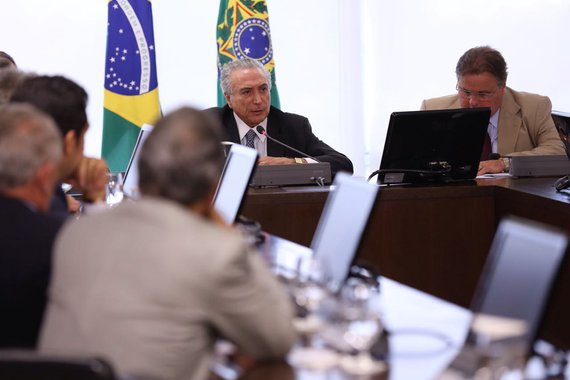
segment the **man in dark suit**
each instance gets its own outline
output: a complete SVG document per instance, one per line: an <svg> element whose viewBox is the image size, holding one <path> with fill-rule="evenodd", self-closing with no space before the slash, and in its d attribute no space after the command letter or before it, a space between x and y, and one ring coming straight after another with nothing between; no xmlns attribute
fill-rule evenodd
<svg viewBox="0 0 570 380"><path fill-rule="evenodd" d="M47 215L56 181L57 166L62 154L61 136L52 120L29 105L5 105L0 110L0 230L0 326L0 347L35 347L38 333L42 319L46 301L46 291L50 274L52 245L55 237L61 225L61 219Z"/></svg>
<svg viewBox="0 0 570 380"><path fill-rule="evenodd" d="M253 147L260 153L259 165L301 164L315 162L311 158L301 157L299 154L268 139L255 128L260 125L266 130L268 135L322 162L329 162L333 175L339 171L353 172L352 162L344 155L338 152L316 137L312 132L311 126L307 118L299 115L283 112L276 108L270 106L270 95L271 83L270 74L260 62L247 58L228 63L222 68L221 77L221 84L227 103L223 108L215 107L205 111L216 116L222 123L229 141Z"/></svg>

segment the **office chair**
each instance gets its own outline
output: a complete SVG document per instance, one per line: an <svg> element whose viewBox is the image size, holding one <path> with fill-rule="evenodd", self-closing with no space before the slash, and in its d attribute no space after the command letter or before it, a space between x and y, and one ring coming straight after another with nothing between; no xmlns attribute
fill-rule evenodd
<svg viewBox="0 0 570 380"><path fill-rule="evenodd" d="M0 379L21 380L42 380L46 379L69 380L115 380L116 378L113 370L110 364L103 359L92 357L70 357L47 355L35 351L13 350L0 350Z"/></svg>

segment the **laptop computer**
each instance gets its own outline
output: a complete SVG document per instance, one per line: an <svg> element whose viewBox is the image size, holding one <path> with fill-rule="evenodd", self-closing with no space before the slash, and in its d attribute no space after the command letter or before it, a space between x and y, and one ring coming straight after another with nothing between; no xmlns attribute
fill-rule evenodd
<svg viewBox="0 0 570 380"><path fill-rule="evenodd" d="M489 354L489 347L497 343L502 344L506 357L510 354L525 355L537 336L548 301L551 289L565 256L568 245L568 236L560 230L541 224L513 217L509 217L501 221L497 230L471 305L471 310L474 314L464 346L450 367L464 373L470 374L477 370L482 356Z"/></svg>
<svg viewBox="0 0 570 380"><path fill-rule="evenodd" d="M256 165L258 157L257 151L240 144L232 144L228 152L226 159L214 197L213 202L213 207L227 224L233 224L236 220L239 214L249 184L253 175Z"/></svg>
<svg viewBox="0 0 570 380"><path fill-rule="evenodd" d="M378 172L378 184L388 184L442 182L475 179L477 172L481 153L490 117L490 108L473 108L469 109L456 109L398 112L391 114L381 162Z"/></svg>
<svg viewBox="0 0 570 380"><path fill-rule="evenodd" d="M140 129L139 133L123 178L123 193L127 196L133 199L137 199L139 197L138 182L139 175L138 168L138 159L141 147L150 134L154 127L148 124L143 124Z"/></svg>
<svg viewBox="0 0 570 380"><path fill-rule="evenodd" d="M299 257L312 255L321 265L323 270L328 276L333 290L339 290L348 277L351 267L355 261L359 246L378 193L378 186L372 185L361 179L353 177L347 173L339 172L335 177L331 191L327 199L309 250L291 243L290 250L285 244L281 251L275 252L273 256L273 264L277 274L288 276L298 270L303 271L307 268L296 268Z"/></svg>

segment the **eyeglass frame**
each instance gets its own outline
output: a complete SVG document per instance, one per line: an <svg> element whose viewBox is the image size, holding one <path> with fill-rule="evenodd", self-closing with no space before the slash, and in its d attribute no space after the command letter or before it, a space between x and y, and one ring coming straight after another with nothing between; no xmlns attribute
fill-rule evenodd
<svg viewBox="0 0 570 380"><path fill-rule="evenodd" d="M459 95L468 98L474 97L482 100L486 100L490 99L494 96L495 96L499 88L497 90L489 92L485 91L471 91L464 88L457 83L456 86L456 90L458 91Z"/></svg>

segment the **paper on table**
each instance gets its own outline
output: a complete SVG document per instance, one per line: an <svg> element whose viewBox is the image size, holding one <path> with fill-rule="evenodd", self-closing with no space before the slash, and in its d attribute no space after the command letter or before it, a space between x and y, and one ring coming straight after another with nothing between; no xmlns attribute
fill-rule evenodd
<svg viewBox="0 0 570 380"><path fill-rule="evenodd" d="M527 325L525 321L517 319L484 314L476 314L471 326L471 330L476 333L485 336L492 341L511 337L522 336L527 332Z"/></svg>

